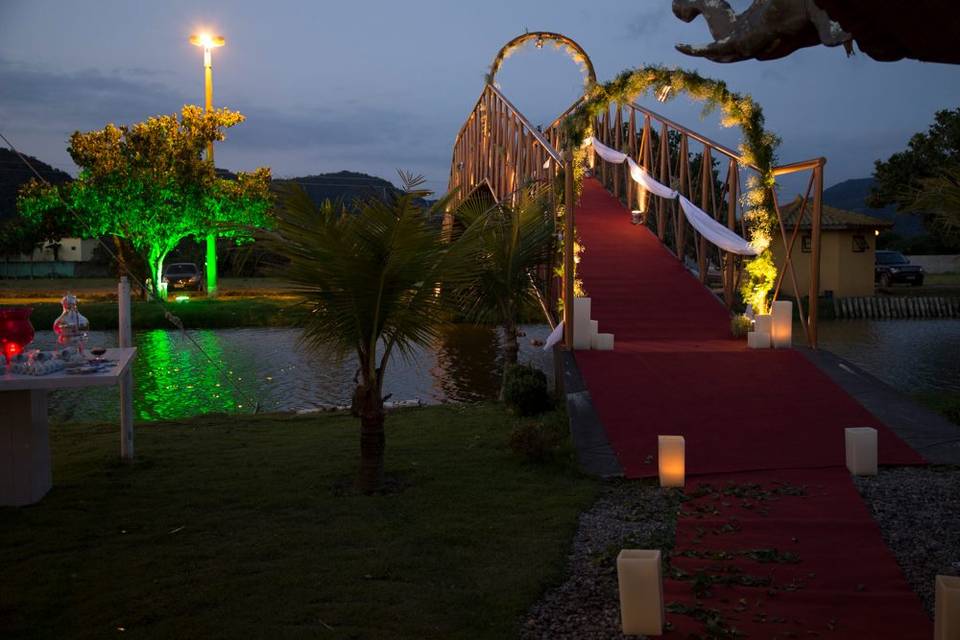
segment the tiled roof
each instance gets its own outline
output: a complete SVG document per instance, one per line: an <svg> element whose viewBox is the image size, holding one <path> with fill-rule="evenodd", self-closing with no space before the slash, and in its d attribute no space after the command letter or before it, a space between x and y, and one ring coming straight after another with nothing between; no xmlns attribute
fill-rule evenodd
<svg viewBox="0 0 960 640"><path fill-rule="evenodd" d="M893 222L867 215L823 205L821 219L821 230L872 229L888 228L893 226ZM791 202L780 206L780 210L784 224L788 231L796 225L798 210L802 201L802 197L798 196ZM811 225L812 197L805 206L801 228L809 229Z"/></svg>

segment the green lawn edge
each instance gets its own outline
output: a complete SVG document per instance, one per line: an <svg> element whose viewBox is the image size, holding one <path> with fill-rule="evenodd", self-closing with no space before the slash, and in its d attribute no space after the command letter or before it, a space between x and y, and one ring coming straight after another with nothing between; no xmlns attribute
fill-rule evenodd
<svg viewBox="0 0 960 640"><path fill-rule="evenodd" d="M506 443L515 420L498 404L448 405L392 412L387 418L387 471L403 490L376 496L357 495L348 487L357 464L358 426L349 415L205 416L172 422L138 424L136 436L137 460L132 466L119 463L117 425L65 424L51 428L55 487L38 506L0 509L0 637L75 638L115 636L122 627L125 637L515 638L524 615L545 590L561 580L579 514L596 499L600 483L579 474L567 460L533 465L511 452Z"/></svg>

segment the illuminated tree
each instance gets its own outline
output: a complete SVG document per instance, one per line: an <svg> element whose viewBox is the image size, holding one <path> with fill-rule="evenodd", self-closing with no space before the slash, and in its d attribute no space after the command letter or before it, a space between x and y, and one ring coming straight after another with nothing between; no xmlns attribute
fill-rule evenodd
<svg viewBox="0 0 960 640"><path fill-rule="evenodd" d="M68 151L81 170L78 179L67 185L51 187L33 180L21 190L17 205L25 219L38 222L50 208L66 205L80 214L75 233L87 237L110 235L126 238L143 257L149 267L153 292L157 294L165 257L185 238L204 236L209 233L242 238L239 229L264 226L268 223L271 206L269 169L261 168L251 173L239 173L236 180L217 178L213 165L201 158L208 142L225 139L222 131L245 120L240 113L224 109L205 112L197 106L186 105L179 115L156 116L131 126L107 125L104 129L72 134Z"/></svg>

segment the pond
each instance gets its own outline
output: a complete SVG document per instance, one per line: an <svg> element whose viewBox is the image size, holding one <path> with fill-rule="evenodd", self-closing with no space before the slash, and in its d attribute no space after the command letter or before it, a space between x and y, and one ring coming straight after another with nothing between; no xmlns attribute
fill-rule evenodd
<svg viewBox="0 0 960 640"><path fill-rule="evenodd" d="M893 387L907 394L935 392L960 392L960 321L953 319L931 320L841 320L820 323L818 334L820 346L852 362ZM803 335L798 325L794 330L794 336Z"/></svg>
<svg viewBox="0 0 960 640"><path fill-rule="evenodd" d="M143 420L180 418L208 412L251 412L258 401L262 411L289 411L349 404L356 370L355 356L340 361L332 354L310 354L299 345L299 329L247 329L192 330L191 334L211 358L221 364L230 380L178 331L160 330L137 331L134 338L139 353L134 365L136 417ZM444 333L433 349L418 349L408 358L393 356L385 377L385 394L392 394L391 401L419 400L424 403L472 401L497 397L502 366L499 332L490 328L460 325ZM48 410L53 421L116 420L119 411L117 387L53 391ZM521 362L531 362L549 372L553 356L530 344L532 339L544 339L549 332L545 325L523 326L526 336L521 338ZM87 347L116 345L116 332L91 331ZM50 331L38 331L32 347L49 349L55 346L55 335Z"/></svg>
<svg viewBox="0 0 960 640"><path fill-rule="evenodd" d="M339 363L332 354L317 355L304 352L298 343L299 329L247 329L196 330L191 333L209 355L223 365L234 384L176 331L156 330L135 332L135 342L140 351L133 370L136 377L135 410L139 419L174 419L207 412L248 412L258 400L262 411L288 411L348 404L357 367L352 356ZM848 359L904 393L960 392L960 320L846 320L821 323L820 346ZM492 329L460 325L445 333L432 349L418 349L409 359L393 358L386 375L385 390L393 401L418 400L425 403L471 401L492 398L497 394L502 366L499 333ZM50 401L51 418L60 421L116 420L118 412L117 390L110 387L53 392ZM521 361L532 362L550 374L552 356L531 345L531 339L544 339L548 333L546 325L526 325L521 343ZM116 332L92 332L88 345L115 345ZM37 333L36 346L50 349L54 343L53 332L43 331ZM802 335L798 325L794 335Z"/></svg>

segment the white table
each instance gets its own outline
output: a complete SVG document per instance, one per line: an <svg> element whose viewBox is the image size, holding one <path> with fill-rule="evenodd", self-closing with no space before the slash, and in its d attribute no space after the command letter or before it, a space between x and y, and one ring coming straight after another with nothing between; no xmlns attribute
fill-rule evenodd
<svg viewBox="0 0 960 640"><path fill-rule="evenodd" d="M136 352L136 347L108 349L103 358L117 361L117 365L102 372L91 374L67 374L63 370L43 376L19 375L7 373L0 375L0 506L22 506L38 502L52 487L47 404L47 392L51 390L113 385L119 384L126 374L127 385L132 385L132 376L127 375ZM129 412L132 407L124 407L122 398L121 413Z"/></svg>

